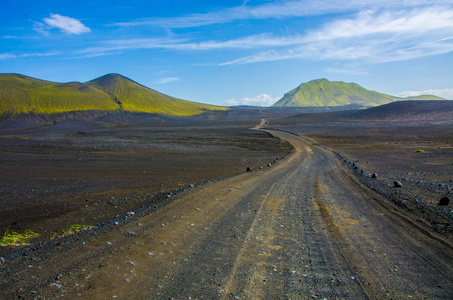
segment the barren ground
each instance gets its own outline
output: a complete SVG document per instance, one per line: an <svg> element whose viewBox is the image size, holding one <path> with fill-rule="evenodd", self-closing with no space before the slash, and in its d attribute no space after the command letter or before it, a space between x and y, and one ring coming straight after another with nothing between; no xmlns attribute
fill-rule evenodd
<svg viewBox="0 0 453 300"><path fill-rule="evenodd" d="M176 190L207 181L245 172L248 167L256 168L266 165L289 151L289 144L282 142L266 133L253 131L246 126L198 126L191 127L175 125L148 127L85 127L78 124L62 125L31 130L1 132L0 138L0 183L0 233L9 230L20 232L30 229L41 234L40 240L49 240L50 231L59 231L69 224L80 223L83 218L87 224L96 225L139 208ZM0 256L16 249L0 247Z"/></svg>
<svg viewBox="0 0 453 300"><path fill-rule="evenodd" d="M453 253L447 207L438 212L435 204L423 203L423 213L397 202L399 194L412 193L421 199L419 183L413 189L396 191L387 185L385 170L395 177L407 173L405 164L390 163L387 168L381 163L393 156L398 163L398 151L379 161L377 153L387 154L392 141L385 137L371 140L367 152L363 146L364 137L356 134L360 129L349 124L349 132L333 127L314 128L306 124L274 126L279 131L267 130L278 139L271 139L264 131L247 132L247 141L257 134L267 152L245 149L247 154L280 153L279 159L263 156L256 160L258 167L271 158L271 165L217 181L206 182L157 201L148 200L150 205L101 224L95 229L27 248L10 250L4 257L1 266L2 295L6 298L50 299L63 297L87 299L236 299L308 299L312 298L393 299L449 299L453 297ZM410 149L411 141L403 130L398 142L404 144L390 149ZM445 169L434 169L448 177L450 157L439 154L435 159L447 161ZM434 216L448 222L441 228L432 225ZM372 181L359 170L364 173L379 172L379 180ZM135 172L145 161L123 163L123 168L130 163ZM436 136L447 147L449 138L441 134ZM290 142L294 150L287 156L290 147L278 140ZM227 160L239 157L236 152L224 162L231 167ZM356 162L361 168L354 170L351 162ZM131 187L131 195L142 190ZM240 131L235 130L233 134L237 140ZM228 138L218 142L223 147ZM373 135L379 137L385 129ZM285 129L300 135L281 131ZM426 147L424 153L433 153ZM202 158L209 157L209 150ZM383 148L376 147L381 141ZM118 179L113 186L123 181ZM444 127L451 130L451 124Z"/></svg>

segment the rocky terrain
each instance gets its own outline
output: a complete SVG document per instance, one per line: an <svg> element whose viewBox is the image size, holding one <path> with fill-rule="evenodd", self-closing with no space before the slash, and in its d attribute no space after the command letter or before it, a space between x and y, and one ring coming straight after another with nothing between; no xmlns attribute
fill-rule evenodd
<svg viewBox="0 0 453 300"><path fill-rule="evenodd" d="M453 102L425 101L407 101L394 103L370 109L315 115L308 114L274 121L271 127L293 132L308 137L315 143L322 145L335 152L339 160L347 167L352 170L361 181L374 190L390 199L402 209L411 213L418 222L428 222L434 230L453 239L453 210L451 205L438 205L441 198L453 198L453 138ZM374 179L373 174L377 175Z"/></svg>
<svg viewBox="0 0 453 300"><path fill-rule="evenodd" d="M319 114L305 113L285 118L281 110L267 111L249 108L207 115L193 119L123 114L98 116L90 121L71 120L12 129L11 123L5 122L0 140L2 173L1 226L19 231L29 228L44 234L25 246L0 247L1 295L4 299L107 298L136 299L146 298L161 299L181 298L218 299L313 299L336 298L371 299L448 299L453 297L452 204L439 205L440 198L451 197L453 168L451 104L426 103L418 108L411 104L394 107ZM81 220L96 227L54 239L49 238L50 232Z"/></svg>

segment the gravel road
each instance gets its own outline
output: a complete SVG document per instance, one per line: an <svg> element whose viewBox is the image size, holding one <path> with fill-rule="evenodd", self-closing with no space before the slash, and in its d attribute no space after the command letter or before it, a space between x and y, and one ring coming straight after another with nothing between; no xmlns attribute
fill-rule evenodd
<svg viewBox="0 0 453 300"><path fill-rule="evenodd" d="M389 202L359 183L330 151L317 146L302 138L288 133L270 131L276 136L290 142L295 147L292 154L268 167L195 188L175 196L170 204L145 216L132 216L130 222L62 251L40 257L39 252L3 263L14 265L27 264L31 265L8 274L1 279L7 288L0 292L9 297L44 298L64 297L86 299L304 299L328 298L326 299L453 299L453 249L451 244L393 208ZM22 282L28 282L21 291L17 285Z"/></svg>

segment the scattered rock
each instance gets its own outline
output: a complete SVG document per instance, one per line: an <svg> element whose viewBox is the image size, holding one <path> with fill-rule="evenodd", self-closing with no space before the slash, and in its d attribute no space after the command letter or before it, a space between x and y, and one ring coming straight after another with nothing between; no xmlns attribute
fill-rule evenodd
<svg viewBox="0 0 453 300"><path fill-rule="evenodd" d="M378 174L377 173L373 173L371 176L371 178L378 178Z"/></svg>
<svg viewBox="0 0 453 300"><path fill-rule="evenodd" d="M395 188L399 188L402 187L402 183L398 181L394 181L394 186Z"/></svg>
<svg viewBox="0 0 453 300"><path fill-rule="evenodd" d="M131 216L135 215L135 212L131 212L133 211L126 213L127 218L128 217L132 217Z"/></svg>
<svg viewBox="0 0 453 300"><path fill-rule="evenodd" d="M442 197L439 201L438 205L443 206L445 206L449 204L450 202L450 201L449 197L445 197L447 196L443 197Z"/></svg>
<svg viewBox="0 0 453 300"><path fill-rule="evenodd" d="M271 165L271 163L268 163L269 168Z"/></svg>

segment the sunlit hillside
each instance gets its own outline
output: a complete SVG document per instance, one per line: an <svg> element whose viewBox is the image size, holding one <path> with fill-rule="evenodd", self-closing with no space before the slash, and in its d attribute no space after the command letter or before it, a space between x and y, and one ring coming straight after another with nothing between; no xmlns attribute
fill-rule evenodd
<svg viewBox="0 0 453 300"><path fill-rule="evenodd" d="M82 111L121 111L150 113L180 116L190 116L200 114L206 111L227 110L227 108L187 101L168 96L143 86L119 74L109 74L85 83L76 82L60 83L46 81L18 74L0 74L0 115L17 115L29 113L48 114Z"/></svg>
<svg viewBox="0 0 453 300"><path fill-rule="evenodd" d="M58 83L41 80L26 76L17 74L0 74L0 114L10 114L14 115L33 112L41 114L51 114L72 111L102 110L107 111L114 111L118 109L117 105L108 94L84 84L76 82L64 83Z"/></svg>
<svg viewBox="0 0 453 300"><path fill-rule="evenodd" d="M344 106L354 104L364 106L377 106L400 100L445 100L442 98L431 95L424 95L415 97L401 98L396 97L366 89L355 83L347 83L340 81L330 81L326 79L319 79L302 84L284 95L284 97L274 104L275 107L315 107L338 106Z"/></svg>
<svg viewBox="0 0 453 300"><path fill-rule="evenodd" d="M205 111L212 110L226 110L227 108L198 103L182 100L163 94L139 84L125 77L118 74L108 74L85 84L108 93L118 104L124 111L152 113L182 116L189 116L199 114Z"/></svg>

